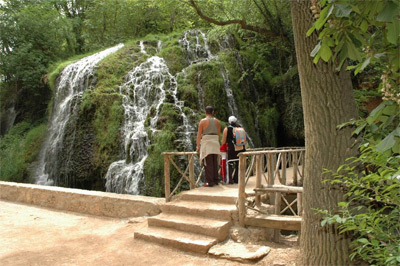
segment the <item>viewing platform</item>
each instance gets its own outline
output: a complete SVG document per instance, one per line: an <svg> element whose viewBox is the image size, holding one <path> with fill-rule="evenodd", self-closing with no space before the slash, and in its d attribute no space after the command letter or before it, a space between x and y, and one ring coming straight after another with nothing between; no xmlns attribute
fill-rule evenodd
<svg viewBox="0 0 400 266"><path fill-rule="evenodd" d="M212 187L199 187L203 169L198 169L195 175L195 164L197 153L193 152L170 152L164 153L165 186L166 203L162 206L162 214L148 220L148 227L135 233L135 238L156 242L192 252L206 253L217 243L227 239L229 228L234 225L270 228L274 230L273 240L279 242L281 237L280 230L301 231L302 194L303 190L299 185L303 181L305 148L289 148L273 149L267 148L247 151L239 155L239 184L222 184ZM171 174L170 163L174 166L176 171L180 174L180 178L172 192L170 190ZM176 194L184 182L188 183L190 190ZM174 157L179 157L179 162L174 161ZM186 168L183 171L180 167ZM181 158L186 156L186 160Z"/></svg>

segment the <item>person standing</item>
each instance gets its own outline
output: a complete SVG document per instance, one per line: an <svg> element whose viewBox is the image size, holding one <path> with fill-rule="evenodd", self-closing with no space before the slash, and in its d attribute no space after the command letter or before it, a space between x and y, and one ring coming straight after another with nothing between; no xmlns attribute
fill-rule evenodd
<svg viewBox="0 0 400 266"><path fill-rule="evenodd" d="M206 118L202 119L199 123L196 143L197 143L196 151L200 153L200 161L205 167L205 175L207 183L202 186L211 187L218 184L218 157L220 154L220 145L219 143L221 128L219 120L214 117L214 108L208 105L205 109Z"/></svg>
<svg viewBox="0 0 400 266"><path fill-rule="evenodd" d="M237 122L237 118L235 116L231 116L228 118L229 126L225 128L223 132L222 144L223 146L226 142L228 145L227 154L228 154L227 158L228 164L227 181L228 180L230 184L237 183L238 183L238 166L239 165L238 158L238 154L241 152L245 151L245 147L244 145L242 150L239 150L235 149L235 143L234 136L233 132L235 127L236 128L241 127ZM233 160L235 161L230 161Z"/></svg>

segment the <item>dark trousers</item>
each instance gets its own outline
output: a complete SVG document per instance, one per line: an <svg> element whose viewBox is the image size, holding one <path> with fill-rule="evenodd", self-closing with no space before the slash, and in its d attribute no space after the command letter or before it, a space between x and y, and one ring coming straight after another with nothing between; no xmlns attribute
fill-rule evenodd
<svg viewBox="0 0 400 266"><path fill-rule="evenodd" d="M229 170L229 174L228 179L229 177L229 184L238 183L238 161L233 161L235 162L229 162L228 164Z"/></svg>
<svg viewBox="0 0 400 266"><path fill-rule="evenodd" d="M207 181L209 185L214 185L218 184L218 155L216 154L209 154L209 155L205 157L205 176Z"/></svg>
<svg viewBox="0 0 400 266"><path fill-rule="evenodd" d="M228 171L229 169L228 176L229 184L238 183L238 181L239 161L237 160L238 161L228 162ZM238 159L238 154L243 151L235 151L233 144L228 144L228 161L231 160Z"/></svg>

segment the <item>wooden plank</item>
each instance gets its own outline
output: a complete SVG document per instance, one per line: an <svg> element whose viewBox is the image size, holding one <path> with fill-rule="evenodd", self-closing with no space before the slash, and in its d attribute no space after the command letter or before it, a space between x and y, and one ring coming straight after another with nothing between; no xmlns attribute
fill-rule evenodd
<svg viewBox="0 0 400 266"><path fill-rule="evenodd" d="M272 186L264 186L261 188L256 188L253 190L257 192L259 191L270 192L274 192L293 193L302 193L303 191L303 187L288 186L284 186L274 185Z"/></svg>
<svg viewBox="0 0 400 266"><path fill-rule="evenodd" d="M239 155L239 173L238 178L239 178L238 199L238 207L239 219L239 223L241 226L245 226L246 209L245 204L246 197L245 188L245 183L246 163L246 156Z"/></svg>
<svg viewBox="0 0 400 266"><path fill-rule="evenodd" d="M165 194L166 202L169 202L170 200L170 168L169 157L168 155L164 155L164 165L165 189Z"/></svg>
<svg viewBox="0 0 400 266"><path fill-rule="evenodd" d="M263 227L277 229L293 231L301 231L301 224L302 218L299 216L295 216L273 215L266 215L260 214L254 217L247 217L245 221L245 224L251 226Z"/></svg>

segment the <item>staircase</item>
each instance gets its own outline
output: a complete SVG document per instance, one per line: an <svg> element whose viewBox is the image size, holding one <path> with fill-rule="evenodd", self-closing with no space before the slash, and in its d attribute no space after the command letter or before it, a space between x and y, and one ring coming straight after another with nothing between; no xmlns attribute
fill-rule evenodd
<svg viewBox="0 0 400 266"><path fill-rule="evenodd" d="M148 218L148 227L134 233L135 239L140 239L155 242L167 246L177 248L182 250L205 254L214 245L226 239L233 221L237 220L236 196L224 192L224 186L219 186L208 188L199 188L194 190L183 192L177 200L164 204L160 215Z"/></svg>

